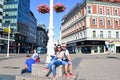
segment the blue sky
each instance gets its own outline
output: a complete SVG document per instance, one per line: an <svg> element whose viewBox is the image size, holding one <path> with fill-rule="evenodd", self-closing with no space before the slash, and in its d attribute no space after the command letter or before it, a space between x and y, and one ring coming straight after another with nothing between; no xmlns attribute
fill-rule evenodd
<svg viewBox="0 0 120 80"><path fill-rule="evenodd" d="M80 0L54 0L54 4L58 2L62 3L63 4L66 6L66 10L64 12L60 13L58 13L54 12L54 17L53 15L54 19L54 28L55 38L56 40L59 39L59 34L60 36L59 31L60 33L61 20L65 14L67 14L73 6L75 6L76 3L82 1ZM37 7L41 4L44 3L48 5L49 5L50 1L51 0L29 0L31 1L30 6L31 11L32 11L35 16L37 20L37 24L45 24L47 29L49 25L49 13L45 14L42 14L37 11Z"/></svg>

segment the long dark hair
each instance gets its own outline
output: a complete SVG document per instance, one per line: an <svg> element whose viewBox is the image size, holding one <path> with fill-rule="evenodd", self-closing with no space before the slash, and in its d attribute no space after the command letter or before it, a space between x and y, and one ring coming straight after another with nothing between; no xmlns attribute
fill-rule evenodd
<svg viewBox="0 0 120 80"><path fill-rule="evenodd" d="M58 44L55 49L55 55L57 53L58 49L58 47L60 47L62 52L62 46L59 44Z"/></svg>

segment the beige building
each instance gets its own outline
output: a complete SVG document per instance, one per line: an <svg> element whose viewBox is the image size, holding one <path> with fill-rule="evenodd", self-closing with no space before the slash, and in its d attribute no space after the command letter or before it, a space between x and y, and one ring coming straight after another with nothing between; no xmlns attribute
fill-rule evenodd
<svg viewBox="0 0 120 80"><path fill-rule="evenodd" d="M105 2L93 0L82 0L82 2L76 4L70 11L70 12L63 17L61 25L61 43L66 42L68 45L68 50L69 48L70 52L77 53L90 53L94 54L99 53L105 53L107 50L113 53L120 53L120 3L117 2L116 4L114 1L114 3L107 1Z"/></svg>

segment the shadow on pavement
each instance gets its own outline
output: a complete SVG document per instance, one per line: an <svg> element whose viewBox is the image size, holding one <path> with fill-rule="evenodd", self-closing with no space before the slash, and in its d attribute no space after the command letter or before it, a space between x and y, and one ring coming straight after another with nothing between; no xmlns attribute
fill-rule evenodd
<svg viewBox="0 0 120 80"><path fill-rule="evenodd" d="M110 58L120 60L120 58L112 56L108 56L107 58Z"/></svg>
<svg viewBox="0 0 120 80"><path fill-rule="evenodd" d="M73 64L73 70L77 69L77 68L82 60L82 58L76 58L72 60Z"/></svg>
<svg viewBox="0 0 120 80"><path fill-rule="evenodd" d="M0 80L15 80L15 75L8 75L0 74Z"/></svg>

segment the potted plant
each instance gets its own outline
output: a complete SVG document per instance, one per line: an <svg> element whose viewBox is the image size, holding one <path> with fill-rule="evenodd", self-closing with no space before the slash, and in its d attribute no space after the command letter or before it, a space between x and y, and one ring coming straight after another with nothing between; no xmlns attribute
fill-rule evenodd
<svg viewBox="0 0 120 80"><path fill-rule="evenodd" d="M110 0L110 2L115 2L115 0Z"/></svg>
<svg viewBox="0 0 120 80"><path fill-rule="evenodd" d="M40 4L42 5L39 5L37 10L41 13L46 14L44 13L49 13L50 10L48 5L44 4Z"/></svg>
<svg viewBox="0 0 120 80"><path fill-rule="evenodd" d="M56 3L54 6L54 10L58 13L65 11L66 7L62 4L60 3Z"/></svg>

